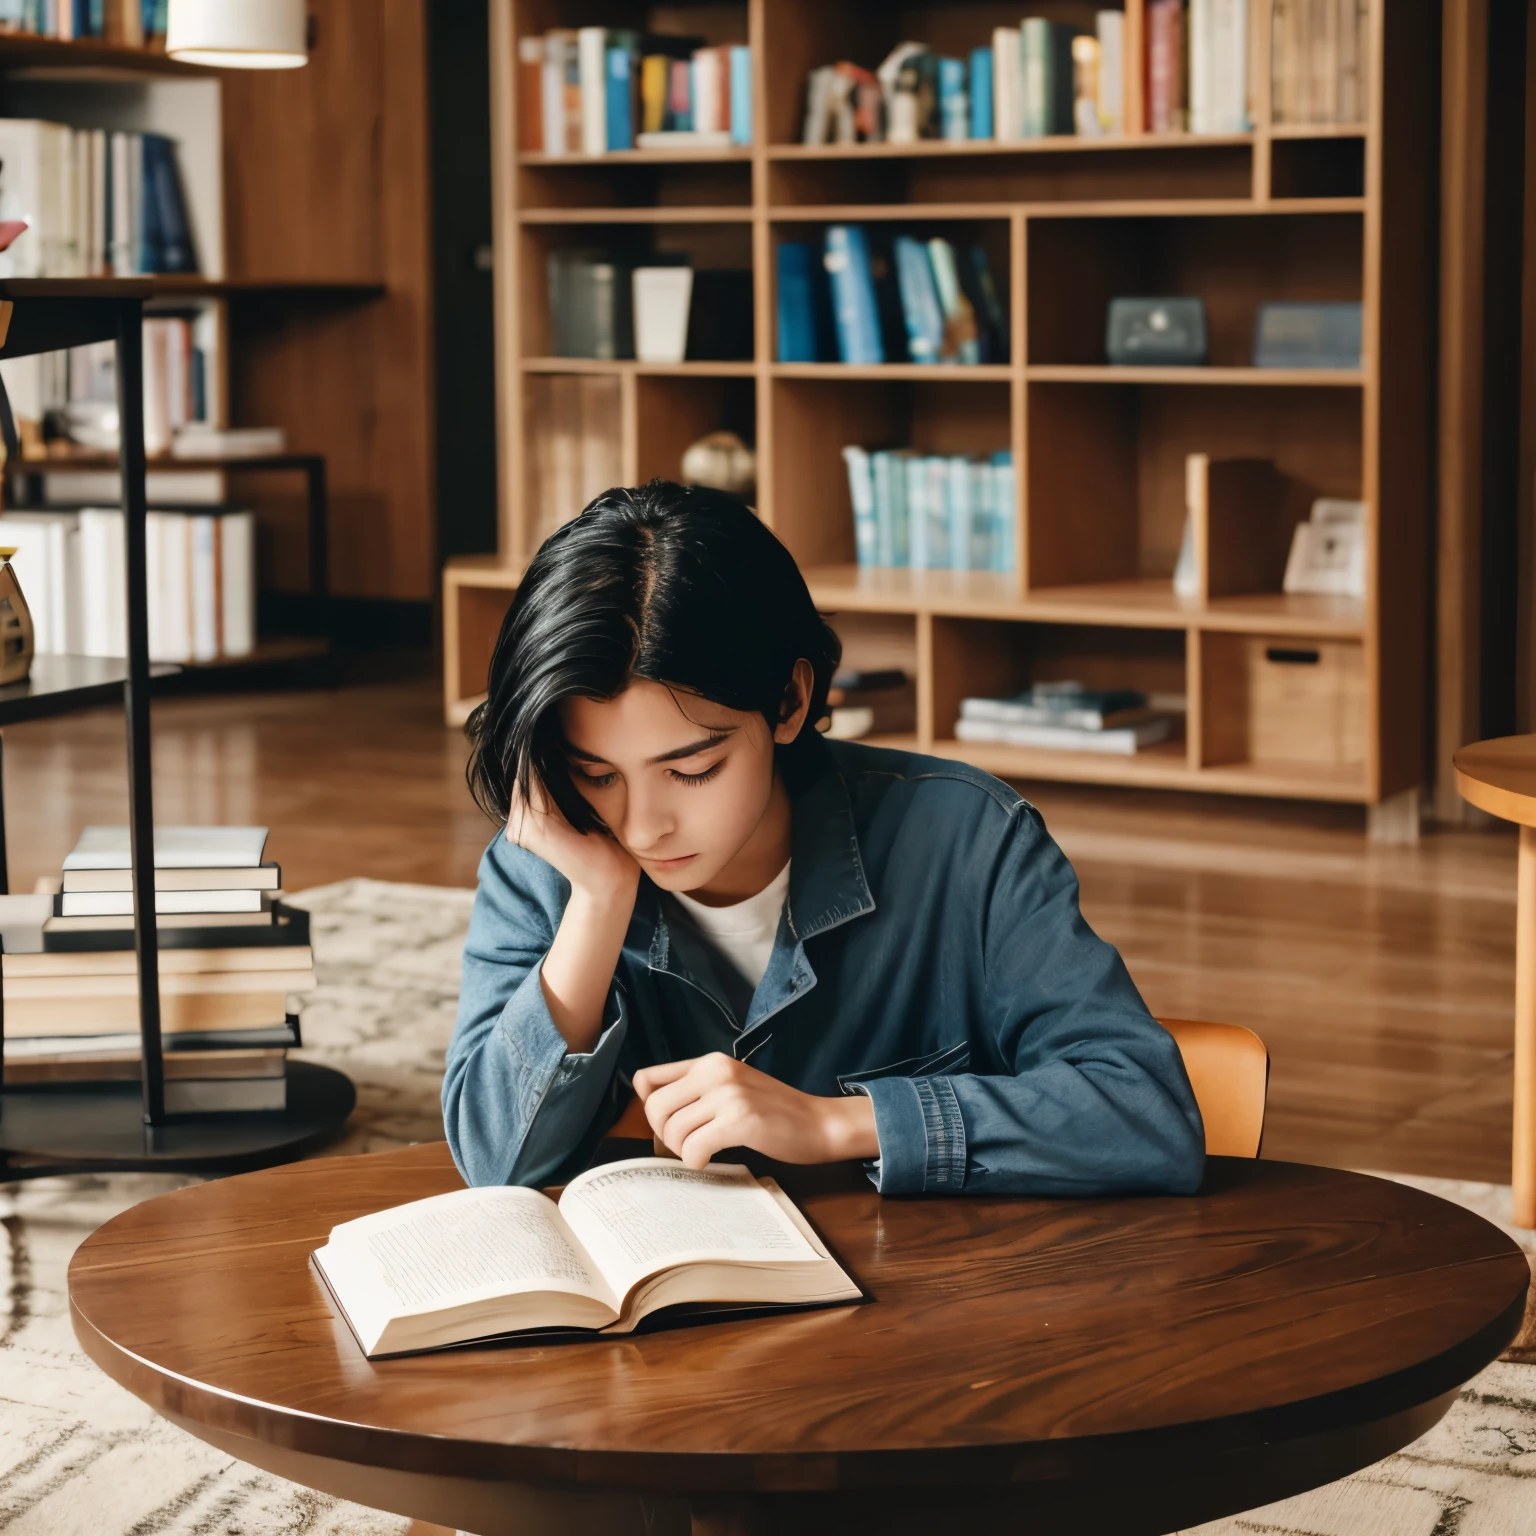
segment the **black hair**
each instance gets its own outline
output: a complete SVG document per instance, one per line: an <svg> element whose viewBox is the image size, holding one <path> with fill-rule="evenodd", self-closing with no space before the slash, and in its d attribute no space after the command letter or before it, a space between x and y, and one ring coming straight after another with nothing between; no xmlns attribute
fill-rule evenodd
<svg viewBox="0 0 1536 1536"><path fill-rule="evenodd" d="M822 748L816 725L824 715L830 682L841 656L841 641L822 618L789 551L741 500L722 491L655 480L642 487L609 489L549 537L531 560L503 622L491 661L487 696L465 726L473 747L466 775L476 803L499 821L507 818L514 785L526 796L536 775L573 828L596 831L603 824L571 781L557 706L565 698L611 699L638 677L764 718L773 730L790 710L793 664L803 657L815 674L807 718L795 741L775 748L777 767L793 793L810 773Z"/></svg>

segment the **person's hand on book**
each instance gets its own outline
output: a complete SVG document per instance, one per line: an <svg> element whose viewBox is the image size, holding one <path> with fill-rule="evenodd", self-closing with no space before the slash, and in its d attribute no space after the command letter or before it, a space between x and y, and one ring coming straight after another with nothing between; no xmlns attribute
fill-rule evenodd
<svg viewBox="0 0 1536 1536"><path fill-rule="evenodd" d="M655 1136L690 1168L703 1168L717 1153L732 1147L746 1147L778 1161L809 1164L878 1157L879 1151L872 1102L862 1095L829 1099L807 1094L721 1052L650 1067L636 1073L633 1084Z"/></svg>

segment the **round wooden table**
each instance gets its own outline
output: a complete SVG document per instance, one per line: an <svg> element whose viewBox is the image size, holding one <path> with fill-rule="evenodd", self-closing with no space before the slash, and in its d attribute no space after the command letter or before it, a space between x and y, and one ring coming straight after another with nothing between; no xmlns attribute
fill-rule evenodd
<svg viewBox="0 0 1536 1536"><path fill-rule="evenodd" d="M1503 1233L1470 1212L1408 1187L1340 1170L1214 1158L1199 1197L1058 1201L1017 1198L881 1199L855 1169L807 1170L783 1181L870 1298L866 1304L576 1342L473 1348L369 1363L330 1306L308 1258L337 1221L460 1186L445 1147L438 1143L375 1156L310 1161L181 1190L141 1204L104 1225L77 1250L68 1283L79 1342L107 1373L177 1424L240 1459L344 1498L482 1535L686 1536L686 1532L1017 1531L1148 1536L1256 1506L1349 1473L1414 1439L1443 1416L1457 1389L1515 1337L1531 1276L1525 1257Z"/></svg>
<svg viewBox="0 0 1536 1536"><path fill-rule="evenodd" d="M1514 1223L1524 1228L1536 1228L1536 734L1494 739L1465 746L1452 755L1457 792L1472 805L1519 827L1517 878L1515 1016L1512 1175Z"/></svg>

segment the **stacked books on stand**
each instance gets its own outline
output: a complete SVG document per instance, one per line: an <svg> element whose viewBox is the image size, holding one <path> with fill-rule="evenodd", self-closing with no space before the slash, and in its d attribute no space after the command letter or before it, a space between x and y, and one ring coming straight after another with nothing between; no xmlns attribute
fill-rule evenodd
<svg viewBox="0 0 1536 1536"><path fill-rule="evenodd" d="M521 149L553 155L594 155L635 149L750 145L753 139L751 50L745 46L706 46L703 38L589 26L521 38L518 47L518 94Z"/></svg>
<svg viewBox="0 0 1536 1536"><path fill-rule="evenodd" d="M197 272L198 267L175 142L161 134L83 129L41 120L0 117L0 219L22 219L29 227L0 257L0 277L92 277Z"/></svg>
<svg viewBox="0 0 1536 1536"><path fill-rule="evenodd" d="M279 867L262 861L268 829L257 827L160 827L155 838L156 919L167 1111L174 1113L281 1111L286 1103L285 1051L301 1042L289 997L315 986L307 912L282 906ZM87 827L64 863L59 891L47 898L4 898L11 908L40 904L35 929L7 921L3 961L4 1079L8 1088L138 1080L142 1066L128 828Z"/></svg>
<svg viewBox="0 0 1536 1536"><path fill-rule="evenodd" d="M1012 454L1005 450L987 456L925 455L913 449L873 450L848 445L842 451L848 472L857 564L862 568L896 568L1009 572L1013 569L1015 489Z"/></svg>
<svg viewBox="0 0 1536 1536"><path fill-rule="evenodd" d="M955 733L957 740L1059 750L1128 755L1167 739L1173 728L1173 712L1136 689L1090 690L1073 681L1040 683L1011 698L963 698Z"/></svg>
<svg viewBox="0 0 1536 1536"><path fill-rule="evenodd" d="M1008 361L1007 322L985 250L977 244L958 249L945 237L917 238L842 224L829 226L821 243L784 241L776 251L779 362L837 362L864 365L898 362L961 364L999 363Z"/></svg>
<svg viewBox="0 0 1536 1536"><path fill-rule="evenodd" d="M916 699L913 679L900 669L844 670L834 674L828 695L830 714L824 733L836 740L911 733L916 727Z"/></svg>
<svg viewBox="0 0 1536 1536"><path fill-rule="evenodd" d="M149 653L154 662L203 662L249 655L255 644L255 571L254 514L247 510L149 511L146 530ZM89 508L78 511L20 511L0 516L0 541L18 548L13 563L33 613L36 653L126 657L125 526L120 509Z"/></svg>

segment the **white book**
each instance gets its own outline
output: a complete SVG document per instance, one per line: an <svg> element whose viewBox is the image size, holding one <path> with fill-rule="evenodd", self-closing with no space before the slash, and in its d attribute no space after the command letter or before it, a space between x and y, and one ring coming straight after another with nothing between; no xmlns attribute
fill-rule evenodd
<svg viewBox="0 0 1536 1536"><path fill-rule="evenodd" d="M251 868L179 868L155 870L153 884L156 891L275 891L280 885L279 865L269 863ZM132 871L127 869L93 870L77 869L63 872L62 891L66 894L80 892L128 892L132 890Z"/></svg>
<svg viewBox="0 0 1536 1536"><path fill-rule="evenodd" d="M168 1114L223 1113L248 1113L282 1111L286 1106L286 1078L279 1076L233 1079L193 1079L171 1078L163 1084L165 1108Z"/></svg>
<svg viewBox="0 0 1536 1536"><path fill-rule="evenodd" d="M217 660L219 653L217 531L215 516L189 515L190 539L190 568L192 659L199 662Z"/></svg>
<svg viewBox="0 0 1536 1536"><path fill-rule="evenodd" d="M698 130L659 130L639 133L636 137L636 147L642 149L694 148L726 148L731 142L729 130L704 131Z"/></svg>
<svg viewBox="0 0 1536 1536"><path fill-rule="evenodd" d="M1002 744L1027 748L1103 753L1113 755L1131 755L1142 748L1167 739L1173 723L1165 716L1131 727L1091 730L1045 725L1006 724L996 721L961 718L955 725L956 739L976 743Z"/></svg>
<svg viewBox="0 0 1536 1536"><path fill-rule="evenodd" d="M551 37L546 40L544 61L541 67L541 108L543 152L550 155L562 155L566 153L566 135L564 105L565 79L565 45L563 39Z"/></svg>
<svg viewBox="0 0 1536 1536"><path fill-rule="evenodd" d="M258 826L196 826L174 825L154 828L154 863L156 868L252 868L260 865L269 829ZM122 825L93 825L85 827L75 846L63 861L62 870L123 869L131 868L129 828Z"/></svg>
<svg viewBox="0 0 1536 1536"><path fill-rule="evenodd" d="M165 453L171 447L172 425L170 358L174 320L149 318L143 322L143 422L145 452L152 456Z"/></svg>
<svg viewBox="0 0 1536 1536"><path fill-rule="evenodd" d="M1215 112L1218 132L1231 133L1246 131L1250 125L1248 101L1249 0L1213 0L1214 13L1213 62Z"/></svg>
<svg viewBox="0 0 1536 1536"><path fill-rule="evenodd" d="M255 648L256 581L255 576L255 518L251 511L225 513L219 520L221 592L220 596L221 648L224 657L248 656Z"/></svg>
<svg viewBox="0 0 1536 1536"><path fill-rule="evenodd" d="M263 908L263 892L258 890L204 890L196 891L162 890L156 892L155 907L157 914L260 912ZM135 910L132 891L107 892L66 892L60 898L61 916L99 916L130 914Z"/></svg>
<svg viewBox="0 0 1536 1536"><path fill-rule="evenodd" d="M602 155L607 151L606 101L606 47L607 31L604 27L588 26L577 29L577 41L581 104L581 141L584 155Z"/></svg>
<svg viewBox="0 0 1536 1536"><path fill-rule="evenodd" d="M128 188L129 272L136 274L142 273L144 203L143 186L143 158L142 135L137 132L126 134L127 144L126 148Z"/></svg>
<svg viewBox="0 0 1536 1536"><path fill-rule="evenodd" d="M691 62L692 122L695 129L713 132L729 129L729 124L723 121L719 54L714 48L704 48L695 52Z"/></svg>
<svg viewBox="0 0 1536 1536"><path fill-rule="evenodd" d="M468 1187L339 1224L313 1259L344 1318L368 1358L444 1347L473 1340L551 1326L628 1334L644 1317L671 1306L822 1305L857 1300L862 1294L776 1183L755 1179L745 1167L719 1163L694 1171L671 1159L644 1158L601 1165L572 1178L557 1203L535 1190L512 1186Z"/></svg>
<svg viewBox="0 0 1536 1536"><path fill-rule="evenodd" d="M992 37L994 80L993 87L994 111L994 138L1000 141L1018 141L1022 136L1022 80L1021 35L1019 28L998 27L994 29Z"/></svg>
<svg viewBox="0 0 1536 1536"><path fill-rule="evenodd" d="M46 275L45 254L52 236L46 225L43 136L46 124L30 119L0 119L0 219L24 221L29 227L0 257L0 277L32 278Z"/></svg>
<svg viewBox="0 0 1536 1536"><path fill-rule="evenodd" d="M123 513L115 509L87 508L79 512L79 565L82 624L82 653L90 656L119 657L126 656L125 564Z"/></svg>
<svg viewBox="0 0 1536 1536"><path fill-rule="evenodd" d="M286 432L282 427L221 429L207 424L189 422L175 433L171 450L173 458L190 460L221 457L255 457L283 454L286 450Z"/></svg>
<svg viewBox="0 0 1536 1536"><path fill-rule="evenodd" d="M88 248L90 276L99 276L110 269L110 259L106 235L106 203L108 136L104 129L89 130L91 222Z"/></svg>
<svg viewBox="0 0 1536 1536"><path fill-rule="evenodd" d="M1188 28L1189 126L1192 133L1207 134L1221 131L1217 125L1213 50L1215 0L1189 0L1187 19Z"/></svg>
<svg viewBox="0 0 1536 1536"><path fill-rule="evenodd" d="M1101 130L1105 135L1116 136L1124 133L1124 12L1105 10L1096 14L1096 31L1100 48L1097 107Z"/></svg>
<svg viewBox="0 0 1536 1536"><path fill-rule="evenodd" d="M163 653L158 659L177 663L193 660L192 623L190 518L186 513L159 513L163 519L161 550L163 582L158 590L158 600L162 606L160 625Z"/></svg>
<svg viewBox="0 0 1536 1536"><path fill-rule="evenodd" d="M130 276L134 273L133 260L131 194L129 178L130 135L113 131L109 141L111 200L110 270L114 276Z"/></svg>

